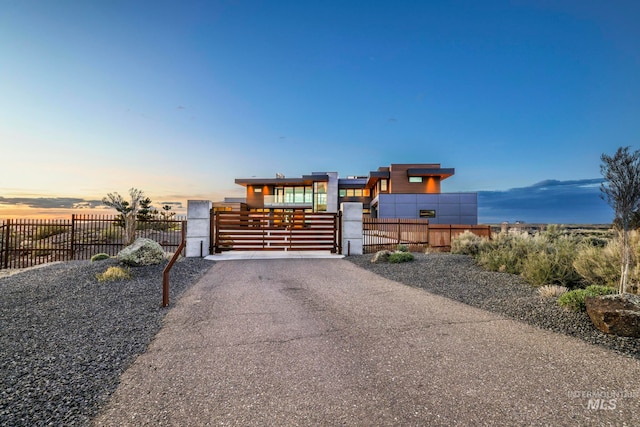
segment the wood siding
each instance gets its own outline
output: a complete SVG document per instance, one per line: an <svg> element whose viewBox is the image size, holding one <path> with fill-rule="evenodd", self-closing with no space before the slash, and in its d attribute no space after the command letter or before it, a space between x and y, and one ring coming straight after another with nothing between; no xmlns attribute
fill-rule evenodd
<svg viewBox="0 0 640 427"><path fill-rule="evenodd" d="M390 176L388 192L392 194L437 194L441 192L440 181L440 177L424 177L423 182L417 183L410 183L407 174L407 169L418 168L422 168L431 167L435 169L440 168L440 164L392 164L390 168Z"/></svg>

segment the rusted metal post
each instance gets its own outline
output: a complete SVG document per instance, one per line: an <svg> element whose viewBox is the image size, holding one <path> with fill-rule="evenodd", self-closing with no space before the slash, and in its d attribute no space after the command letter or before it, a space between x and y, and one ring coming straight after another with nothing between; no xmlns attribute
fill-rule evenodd
<svg viewBox="0 0 640 427"><path fill-rule="evenodd" d="M186 240L183 240L176 251L171 259L168 264L163 271L163 290L162 307L167 307L169 304L169 273L173 265L176 261L180 255L180 254L186 245Z"/></svg>
<svg viewBox="0 0 640 427"><path fill-rule="evenodd" d="M5 230L5 237L4 244L5 242L4 253L4 257L3 264L5 269L9 268L8 267L9 253L10 243L9 245L10 233L11 223L12 223L11 219L8 219L5 225L6 229Z"/></svg>

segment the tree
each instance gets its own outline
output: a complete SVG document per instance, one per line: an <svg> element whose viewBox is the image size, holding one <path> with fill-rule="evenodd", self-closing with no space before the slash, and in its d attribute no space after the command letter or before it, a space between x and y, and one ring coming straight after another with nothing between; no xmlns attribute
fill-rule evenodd
<svg viewBox="0 0 640 427"><path fill-rule="evenodd" d="M621 234L622 248L621 273L619 289L620 294L626 292L631 256L631 250L629 236L631 227L635 219L635 213L640 207L640 151L629 152L629 147L620 147L612 157L602 153L601 172L605 180L601 185L601 197L614 209L615 215L614 223Z"/></svg>
<svg viewBox="0 0 640 427"><path fill-rule="evenodd" d="M137 221L149 221L153 219L157 215L157 211L151 206L152 201L148 196L140 201L140 208L136 215Z"/></svg>
<svg viewBox="0 0 640 427"><path fill-rule="evenodd" d="M125 245L129 245L133 243L135 239L136 222L136 218L141 206L141 202L146 200L145 199L144 193L140 190L133 188L129 189L130 201L126 201L122 196L117 193L108 193L107 196L101 201L106 205L115 209L120 213L123 219L125 234Z"/></svg>

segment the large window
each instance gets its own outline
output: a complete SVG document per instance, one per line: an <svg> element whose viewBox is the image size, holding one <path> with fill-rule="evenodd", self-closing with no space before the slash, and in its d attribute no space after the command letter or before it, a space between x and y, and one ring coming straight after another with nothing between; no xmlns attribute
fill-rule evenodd
<svg viewBox="0 0 640 427"><path fill-rule="evenodd" d="M369 189L340 189L339 192L339 196L342 197L369 197L370 193Z"/></svg>
<svg viewBox="0 0 640 427"><path fill-rule="evenodd" d="M275 197L274 203L279 204L312 204L313 197L312 186L292 186L290 187L275 187L274 192Z"/></svg>
<svg viewBox="0 0 640 427"><path fill-rule="evenodd" d="M313 212L327 212L327 182L314 182L314 189Z"/></svg>

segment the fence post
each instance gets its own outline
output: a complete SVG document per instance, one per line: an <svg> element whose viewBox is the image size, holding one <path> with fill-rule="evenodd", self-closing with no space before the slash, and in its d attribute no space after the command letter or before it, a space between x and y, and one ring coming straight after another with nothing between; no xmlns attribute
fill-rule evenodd
<svg viewBox="0 0 640 427"><path fill-rule="evenodd" d="M71 260L74 260L75 258L74 243L75 245L75 229L76 215L72 213L71 224L71 229L70 250L70 256Z"/></svg>
<svg viewBox="0 0 640 427"><path fill-rule="evenodd" d="M8 267L9 254L9 250L10 244L9 246L10 231L12 219L8 219L6 225L5 235L5 239L4 256L3 264L5 269L9 268Z"/></svg>

